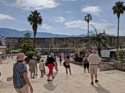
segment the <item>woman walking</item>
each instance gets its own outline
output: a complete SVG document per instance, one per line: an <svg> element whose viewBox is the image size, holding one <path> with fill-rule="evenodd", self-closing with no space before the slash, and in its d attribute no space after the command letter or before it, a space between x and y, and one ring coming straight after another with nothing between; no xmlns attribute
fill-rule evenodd
<svg viewBox="0 0 125 93"><path fill-rule="evenodd" d="M82 61L82 62L84 65L84 73L86 73L86 67L88 70L88 74L89 72L89 66L88 55L86 54Z"/></svg>
<svg viewBox="0 0 125 93"><path fill-rule="evenodd" d="M56 69L57 68L57 64L54 58L54 54L52 53L51 52L50 57L47 58L47 64L46 65L48 66L49 70L48 77L47 81L52 81L51 77L52 79L54 76L53 75L53 71L54 65Z"/></svg>
<svg viewBox="0 0 125 93"><path fill-rule="evenodd" d="M71 61L69 56L67 56L65 60L65 63L66 73L68 76L68 69L71 76L71 69L70 65Z"/></svg>
<svg viewBox="0 0 125 93"><path fill-rule="evenodd" d="M35 76L35 60L32 56L29 63L29 65L30 77L30 78L34 78Z"/></svg>
<svg viewBox="0 0 125 93"><path fill-rule="evenodd" d="M26 57L25 57L24 53L19 53L17 56L17 62L14 64L13 69L13 84L15 89L17 93L29 93L29 87L30 89L30 93L33 93L33 89L31 84L30 83L28 76L28 73L26 65L24 64L25 60Z"/></svg>
<svg viewBox="0 0 125 93"><path fill-rule="evenodd" d="M42 79L45 73L46 73L45 68L44 60L42 58L39 65L39 69L41 73L41 77Z"/></svg>

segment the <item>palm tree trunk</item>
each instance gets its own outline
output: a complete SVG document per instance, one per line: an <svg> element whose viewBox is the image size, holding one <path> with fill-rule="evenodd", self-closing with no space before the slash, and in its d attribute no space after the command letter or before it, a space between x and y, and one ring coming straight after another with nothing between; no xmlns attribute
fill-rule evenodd
<svg viewBox="0 0 125 93"><path fill-rule="evenodd" d="M89 36L89 21L88 23L88 38Z"/></svg>
<svg viewBox="0 0 125 93"><path fill-rule="evenodd" d="M119 16L118 19L118 23L117 34L117 50L118 52L119 44Z"/></svg>
<svg viewBox="0 0 125 93"><path fill-rule="evenodd" d="M35 44L36 38L36 31L34 31L34 39L33 40L34 44L34 48L35 48Z"/></svg>

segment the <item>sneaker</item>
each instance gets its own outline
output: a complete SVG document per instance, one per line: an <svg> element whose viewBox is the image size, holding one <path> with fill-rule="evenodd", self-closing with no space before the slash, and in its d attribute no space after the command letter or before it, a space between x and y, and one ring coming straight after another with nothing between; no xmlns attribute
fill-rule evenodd
<svg viewBox="0 0 125 93"><path fill-rule="evenodd" d="M55 74L52 78L54 79L55 78Z"/></svg>
<svg viewBox="0 0 125 93"><path fill-rule="evenodd" d="M98 83L100 81L96 80L95 79L95 83Z"/></svg>
<svg viewBox="0 0 125 93"><path fill-rule="evenodd" d="M47 79L47 81L51 81L53 80Z"/></svg>
<svg viewBox="0 0 125 93"><path fill-rule="evenodd" d="M91 85L93 85L93 82L91 82Z"/></svg>

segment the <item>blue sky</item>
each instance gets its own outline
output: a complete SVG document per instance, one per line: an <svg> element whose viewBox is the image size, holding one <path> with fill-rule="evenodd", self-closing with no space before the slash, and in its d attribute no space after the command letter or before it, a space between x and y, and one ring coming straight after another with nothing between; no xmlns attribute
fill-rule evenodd
<svg viewBox="0 0 125 93"><path fill-rule="evenodd" d="M88 13L90 13L92 15L92 19L94 19L89 23L95 26L97 28L98 32L103 32L105 29L105 32L112 35L116 35L117 31L117 19L116 15L113 15L112 6L114 6L116 1L119 1L117 0L0 0L0 28L10 28L20 30L18 31L31 30L32 32L32 29L30 25L27 20L27 16L29 16L31 10L32 11L35 9L39 11L40 12L43 19L43 23L42 25L38 27L38 32L48 32L57 34L76 35L83 34L87 34L87 24L84 20L84 16ZM120 18L120 35L125 35L125 12ZM90 30L94 32L94 28L90 26ZM124 1L125 3L125 0L121 0Z"/></svg>

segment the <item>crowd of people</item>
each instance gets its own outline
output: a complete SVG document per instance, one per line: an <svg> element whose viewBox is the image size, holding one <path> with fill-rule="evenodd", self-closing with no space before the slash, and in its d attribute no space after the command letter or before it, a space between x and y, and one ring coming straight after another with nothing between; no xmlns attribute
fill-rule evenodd
<svg viewBox="0 0 125 93"><path fill-rule="evenodd" d="M58 57L60 66L64 66L66 70L66 75L70 74L71 75L72 75L71 68L71 67L70 63L72 62L70 57L72 57L68 54L62 56L61 53L57 55L54 55L54 53L50 53L50 55L46 57L48 58L46 60L42 58L39 59L39 65L37 64L38 62L37 58L35 56L31 57L30 61L29 62L29 68L27 71L27 68L25 64L24 65L25 59L26 57L24 53L19 53L17 56L17 62L14 64L13 69L13 80L14 88L16 89L17 93L29 93L28 87L30 88L30 92L33 93L33 89L31 84L30 83L28 76L28 70L30 71L30 78L33 79L37 77L38 73L38 67L40 72L40 77L43 78L46 73L47 77L47 80L48 82L53 80L55 76L53 73L54 69L57 73L59 70L57 61L57 57ZM99 56L97 55L95 50L92 50L90 55L86 54L85 55L83 58L82 62L84 66L84 73L86 73L86 68L87 70L87 72L90 73L91 77L91 82L92 86L94 83L94 79L96 84L97 83L99 82L97 76L98 67L100 62L101 61ZM48 69L48 74L47 71L45 69L45 65ZM0 61L0 65L2 62L3 61ZM94 78L95 76L95 80Z"/></svg>

